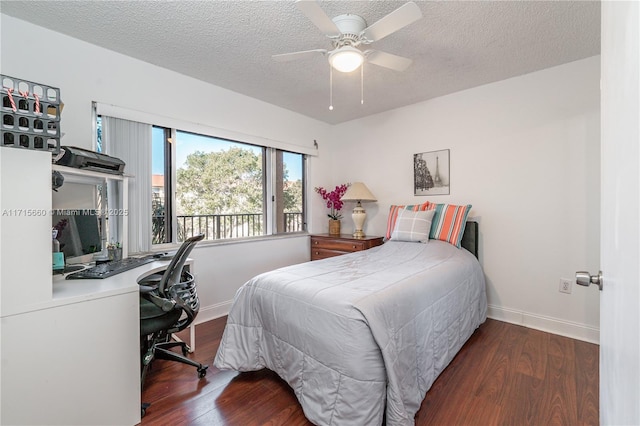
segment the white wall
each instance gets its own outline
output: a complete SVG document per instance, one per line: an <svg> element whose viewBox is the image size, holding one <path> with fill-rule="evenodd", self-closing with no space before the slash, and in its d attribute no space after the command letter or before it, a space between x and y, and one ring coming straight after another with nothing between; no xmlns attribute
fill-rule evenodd
<svg viewBox="0 0 640 426"><path fill-rule="evenodd" d="M474 204L472 214L480 220L480 260L486 272L491 316L513 322L597 342L599 313L597 289L573 287L572 295L558 293L559 277L572 278L576 270L597 270L599 263L599 56L462 92L333 127L291 112L38 27L1 14L1 43L0 68L2 73L59 87L65 107L62 117L63 144L91 147L91 100L224 129L310 147L316 138L320 146L319 155L310 160L309 203L311 232L327 232L326 209L312 188L359 180L364 181L380 201L365 205L369 216L364 232L382 236L389 204L429 201ZM308 238L295 238L197 247L194 251L202 301L200 320L225 313L237 288L256 273L308 259ZM443 149L451 149L451 192L450 196L414 197L412 191L412 154ZM342 229L348 233L352 226L347 213Z"/></svg>
<svg viewBox="0 0 640 426"><path fill-rule="evenodd" d="M384 235L389 204L412 204L426 201L473 204L472 214L480 221L480 259L486 274L491 317L597 342L599 325L599 297L597 288L573 286L571 294L558 293L559 278L573 278L576 270L599 270L599 56L472 89L336 126L327 149L333 154L328 159L321 156L319 163L328 185L363 180L379 200L365 205L368 215L365 232L372 235ZM451 192L448 196L413 196L413 154L450 148ZM353 225L347 214L342 226L348 231Z"/></svg>
<svg viewBox="0 0 640 426"><path fill-rule="evenodd" d="M1 44L0 71L4 74L60 88L62 101L65 105L61 120L62 144L83 147L92 149L91 101L95 101L212 127L275 140L305 147L312 147L314 138L320 142L327 139L331 126L295 113L176 73L48 30L5 15L0 15ZM309 259L308 237L299 237L225 245L201 245L193 251L199 282L199 293L203 307L199 320L224 313L237 288L253 275L284 265L305 261ZM313 157L310 162L310 175L314 176Z"/></svg>

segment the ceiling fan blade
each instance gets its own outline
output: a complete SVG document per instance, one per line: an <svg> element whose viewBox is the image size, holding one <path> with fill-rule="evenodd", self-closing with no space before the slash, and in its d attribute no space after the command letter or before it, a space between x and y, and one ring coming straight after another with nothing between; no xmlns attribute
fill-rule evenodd
<svg viewBox="0 0 640 426"><path fill-rule="evenodd" d="M309 20L317 27L319 28L321 32L329 37L338 37L342 34L336 25L315 1L311 0L297 0L296 4L299 10L306 15Z"/></svg>
<svg viewBox="0 0 640 426"><path fill-rule="evenodd" d="M286 62L305 58L316 55L317 53L326 54L328 50L324 49L312 49L314 50L301 51L289 53L282 54L272 55L272 60L279 62Z"/></svg>
<svg viewBox="0 0 640 426"><path fill-rule="evenodd" d="M376 50L368 50L364 52L366 56L368 62L373 64L394 70L399 71L404 71L411 65L413 61L407 58Z"/></svg>
<svg viewBox="0 0 640 426"><path fill-rule="evenodd" d="M370 42L379 40L394 32L395 32L423 17L421 10L415 2L409 2L387 15L368 27L362 32L362 36Z"/></svg>

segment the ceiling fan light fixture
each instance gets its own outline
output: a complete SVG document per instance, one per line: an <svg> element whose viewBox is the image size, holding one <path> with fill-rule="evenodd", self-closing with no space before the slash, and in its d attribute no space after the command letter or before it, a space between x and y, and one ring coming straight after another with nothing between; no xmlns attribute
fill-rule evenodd
<svg viewBox="0 0 640 426"><path fill-rule="evenodd" d="M351 46L344 46L335 50L329 54L329 61L332 67L338 71L346 73L351 72L359 68L364 63L364 54L358 49Z"/></svg>

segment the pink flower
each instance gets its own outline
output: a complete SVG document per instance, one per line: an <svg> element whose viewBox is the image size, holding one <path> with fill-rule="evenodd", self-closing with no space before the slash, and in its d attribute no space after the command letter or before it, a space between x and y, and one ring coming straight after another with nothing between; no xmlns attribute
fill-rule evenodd
<svg viewBox="0 0 640 426"><path fill-rule="evenodd" d="M328 192L322 187L316 187L315 191L320 194L323 199L327 201L326 205L330 210L328 217L334 220L338 220L342 217L339 213L343 206L341 199L350 184L346 183L335 187L334 191Z"/></svg>

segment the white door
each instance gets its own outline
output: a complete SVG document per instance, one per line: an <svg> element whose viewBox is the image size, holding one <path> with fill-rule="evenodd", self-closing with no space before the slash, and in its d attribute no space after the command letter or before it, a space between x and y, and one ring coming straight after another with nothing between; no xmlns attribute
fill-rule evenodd
<svg viewBox="0 0 640 426"><path fill-rule="evenodd" d="M639 210L640 188L640 69L639 65L640 47L640 3L634 1L624 2L602 1L601 98L601 266L604 278L604 287L601 293L600 330L600 420L602 425L640 425L640 215ZM589 271L594 275L599 271Z"/></svg>

